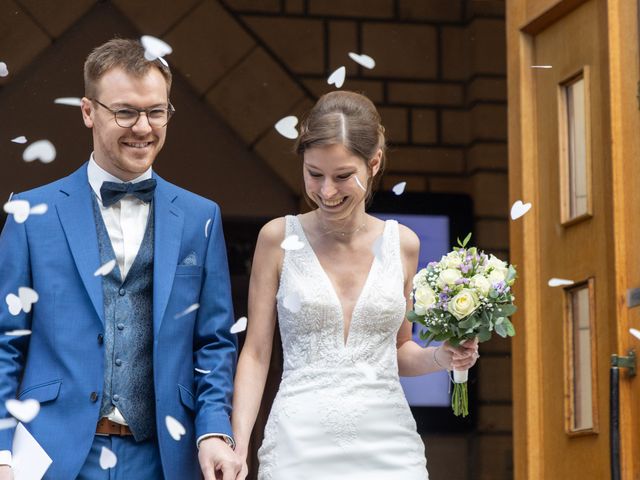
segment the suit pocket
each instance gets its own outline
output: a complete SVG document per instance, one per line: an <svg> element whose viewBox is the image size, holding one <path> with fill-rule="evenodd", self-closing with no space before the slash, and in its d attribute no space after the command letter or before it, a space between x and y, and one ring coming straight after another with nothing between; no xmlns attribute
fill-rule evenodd
<svg viewBox="0 0 640 480"><path fill-rule="evenodd" d="M176 270L176 275L201 275L203 268L202 266L198 265L177 265Z"/></svg>
<svg viewBox="0 0 640 480"><path fill-rule="evenodd" d="M195 401L194 396L191 391L182 385L178 384L179 395L182 403L185 407L192 411L195 411Z"/></svg>
<svg viewBox="0 0 640 480"><path fill-rule="evenodd" d="M26 399L34 399L41 403L55 400L58 396L60 391L62 380L59 379L30 386L21 391L17 398L21 400Z"/></svg>

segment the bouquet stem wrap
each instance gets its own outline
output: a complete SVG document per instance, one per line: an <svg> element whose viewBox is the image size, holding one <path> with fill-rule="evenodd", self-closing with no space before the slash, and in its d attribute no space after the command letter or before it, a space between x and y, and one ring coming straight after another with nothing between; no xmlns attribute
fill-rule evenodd
<svg viewBox="0 0 640 480"><path fill-rule="evenodd" d="M454 415L466 417L469 413L468 404L468 390L467 386L468 376L468 370L453 370L453 382L454 384L452 398L452 407Z"/></svg>

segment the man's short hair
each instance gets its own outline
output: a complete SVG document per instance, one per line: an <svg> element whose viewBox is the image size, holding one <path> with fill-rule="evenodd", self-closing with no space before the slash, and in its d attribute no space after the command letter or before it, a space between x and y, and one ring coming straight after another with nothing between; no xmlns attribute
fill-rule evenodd
<svg viewBox="0 0 640 480"><path fill-rule="evenodd" d="M153 68L157 68L164 78L167 85L167 95L169 95L172 81L172 75L169 69L158 59L151 61L144 58L145 49L138 40L115 38L95 48L88 56L84 65L85 96L94 99L97 95L97 85L101 77L112 68L120 68L130 75L140 78L144 76Z"/></svg>

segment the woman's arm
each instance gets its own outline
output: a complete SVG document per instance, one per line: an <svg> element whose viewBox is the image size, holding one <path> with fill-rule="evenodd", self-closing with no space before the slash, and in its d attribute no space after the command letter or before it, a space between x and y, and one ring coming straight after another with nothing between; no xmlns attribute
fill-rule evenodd
<svg viewBox="0 0 640 480"><path fill-rule="evenodd" d="M268 372L276 319L276 295L279 283L279 272L283 257L283 251L280 246L284 236L285 226L283 218L278 218L265 225L260 231L254 255L250 280L248 306L248 327L245 342L239 359L235 382L232 417L232 425L236 446L236 452L246 461L249 440L260 406Z"/></svg>
<svg viewBox="0 0 640 480"><path fill-rule="evenodd" d="M464 370L472 367L476 362L477 342L468 342L458 347L453 347L446 342L440 346L423 348L412 340L412 324L405 318L399 330L397 338L398 362L400 376L416 376L447 369L453 369ZM404 290L408 313L413 307L413 302L411 296L411 292L413 288L413 278L417 270L420 245L419 239L415 233L407 227L400 225L400 246L405 275L404 284Z"/></svg>

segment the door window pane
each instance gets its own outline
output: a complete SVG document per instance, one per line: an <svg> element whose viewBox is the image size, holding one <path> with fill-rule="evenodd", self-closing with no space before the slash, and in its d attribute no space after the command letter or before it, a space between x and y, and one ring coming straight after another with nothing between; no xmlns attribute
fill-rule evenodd
<svg viewBox="0 0 640 480"><path fill-rule="evenodd" d="M567 184L564 189L567 195L569 220L584 215L588 213L588 182L587 145L585 103L585 84L584 77L580 76L564 86L564 94L566 118L564 120L566 124L566 158L563 160L567 163L568 171Z"/></svg>

